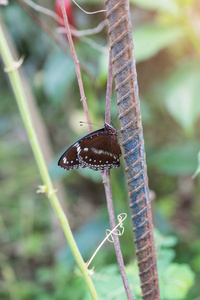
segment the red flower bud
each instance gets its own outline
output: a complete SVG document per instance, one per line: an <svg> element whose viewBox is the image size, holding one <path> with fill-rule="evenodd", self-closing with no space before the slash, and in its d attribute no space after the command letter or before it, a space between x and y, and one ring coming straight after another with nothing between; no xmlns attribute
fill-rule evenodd
<svg viewBox="0 0 200 300"><path fill-rule="evenodd" d="M74 17L72 1L68 0L64 0L64 3L67 16L69 24L70 25L74 26L75 22L74 21ZM55 3L55 10L58 15L63 19L63 17L61 5L60 0L56 0ZM60 25L62 24L59 25L64 27L64 25Z"/></svg>

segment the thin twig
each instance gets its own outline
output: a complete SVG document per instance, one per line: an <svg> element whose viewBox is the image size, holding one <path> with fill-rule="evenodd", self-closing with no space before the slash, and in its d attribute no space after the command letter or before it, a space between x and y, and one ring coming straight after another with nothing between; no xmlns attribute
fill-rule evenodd
<svg viewBox="0 0 200 300"><path fill-rule="evenodd" d="M31 18L42 30L46 32L57 45L68 55L70 55L69 52L63 43L61 43L60 39L56 36L48 26L40 20L34 12L25 4L23 0L17 0L21 6Z"/></svg>
<svg viewBox="0 0 200 300"><path fill-rule="evenodd" d="M34 2L30 0L21 0L24 2L29 6L33 8L34 10L46 15L54 19L56 22L62 24L60 25L64 25L64 20L56 13L50 9L49 9L37 4ZM78 37L88 35L92 35L98 33L103 30L103 29L107 24L107 19L105 19L96 26L95 28L86 30L76 30L70 23L70 28L72 35ZM58 27L58 32L66 34L66 29L62 27ZM75 1L73 2L85 13L87 13L88 12L84 11ZM91 12L91 14L93 14L102 11L98 11L96 12Z"/></svg>
<svg viewBox="0 0 200 300"><path fill-rule="evenodd" d="M121 275L125 289L127 297L128 300L132 300L135 299L132 295L125 270L123 258L120 247L119 239L120 238L116 235L113 236L115 250L118 263ZM110 174L110 170L105 170L103 177L104 181L104 186L106 195L108 212L109 213L109 217L111 229L114 229L116 225L113 202L112 195L111 187Z"/></svg>
<svg viewBox="0 0 200 300"><path fill-rule="evenodd" d="M84 30L77 30L73 28L71 28L71 27L70 25L72 35L78 37L80 37L88 35L93 35L98 33L102 31L107 24L107 20L104 20L98 24L95 28ZM66 34L66 29L62 27L58 27L57 30L59 33Z"/></svg>
<svg viewBox="0 0 200 300"><path fill-rule="evenodd" d="M57 22L63 25L64 25L64 21L63 20L60 16L50 9L44 7L39 5L34 2L30 0L23 0L23 2L24 2L29 6L33 8L34 10L51 17L52 18Z"/></svg>
<svg viewBox="0 0 200 300"><path fill-rule="evenodd" d="M106 93L106 105L105 118L105 122L110 123L110 117L111 103L112 87L113 76L112 59L112 52L110 48L109 50L109 55L108 72L107 84Z"/></svg>
<svg viewBox="0 0 200 300"><path fill-rule="evenodd" d="M79 39L83 42L84 42L89 45L94 49L97 50L102 53L107 53L107 47L103 46L102 46L94 41L94 40L91 39L86 37L79 37Z"/></svg>
<svg viewBox="0 0 200 300"><path fill-rule="evenodd" d="M112 231L116 227L116 223L112 195L111 187L110 174L110 170L107 170L102 173L106 197L107 205L111 229ZM128 300L132 300L134 299L132 295L125 270L125 268L123 258L121 251L119 240L119 237L115 235L113 238L115 250L116 255L121 275L124 285ZM110 109L111 105L112 83L112 75L113 71L112 64L112 53L110 48L109 51L109 57L108 78L107 82L106 99L106 107L105 118L105 122L110 122Z"/></svg>
<svg viewBox="0 0 200 300"><path fill-rule="evenodd" d="M74 0L72 0L76 6L86 14L95 14L103 12L106 12L106 10L101 10L89 12L85 10Z"/></svg>
<svg viewBox="0 0 200 300"><path fill-rule="evenodd" d="M61 0L61 6L65 27L67 30L67 35L71 50L75 65L77 76L79 88L81 96L81 99L86 117L88 123L89 131L92 132L92 129L89 114L86 99L83 86L79 62L77 58L73 42L72 37L70 30L70 26L69 25L67 16L64 4L64 0Z"/></svg>
<svg viewBox="0 0 200 300"><path fill-rule="evenodd" d="M41 21L33 11L25 4L23 0L17 0L22 8L23 8L33 21L47 34L48 34L55 43L69 56L71 56L71 54L68 48L67 46L66 48L66 43L64 43L62 39L59 39L47 25ZM87 69L81 62L81 67L82 71L84 71L93 83L95 83L93 75L88 71L88 67ZM63 20L62 19L62 24L64 24ZM42 9L41 12L43 12Z"/></svg>

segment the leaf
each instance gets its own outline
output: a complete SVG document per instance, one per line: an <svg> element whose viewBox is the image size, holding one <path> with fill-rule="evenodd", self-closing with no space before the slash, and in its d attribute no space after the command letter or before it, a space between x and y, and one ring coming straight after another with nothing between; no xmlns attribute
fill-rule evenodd
<svg viewBox="0 0 200 300"><path fill-rule="evenodd" d="M162 243L162 247L168 247L166 248L170 247L174 247L177 243L177 238L174 236L165 236L165 238L163 238Z"/></svg>
<svg viewBox="0 0 200 300"><path fill-rule="evenodd" d="M184 299L187 294L189 289L191 288L194 283L195 276L194 274L188 265L184 264L181 265L173 263L175 264L172 264L162 273L160 281L161 282L160 286L161 292L161 298L167 300L175 300Z"/></svg>
<svg viewBox="0 0 200 300"><path fill-rule="evenodd" d="M197 141L189 141L182 144L174 146L166 146L163 148L149 155L148 159L149 165L155 166L161 171L167 174L174 175L184 175L193 174L196 166L196 157L199 150L199 145L200 143Z"/></svg>
<svg viewBox="0 0 200 300"><path fill-rule="evenodd" d="M126 299L126 295L123 284L122 279L119 273L119 270L117 264L115 265L107 265L109 266L103 268L99 273L95 272L93 276L93 280L95 284L96 289L100 299L104 299L117 300ZM137 297L138 300L141 299L139 296L141 294L141 290L139 284L138 268L136 262L133 265L133 263L126 268L129 281L130 283L131 281L132 294ZM88 292L87 294L84 298L84 300L89 300L90 298Z"/></svg>
<svg viewBox="0 0 200 300"><path fill-rule="evenodd" d="M148 59L154 56L160 51L170 45L173 44L182 37L184 33L182 28L178 26L171 27L161 26L149 24L144 26L143 27L136 30L133 35L133 39L135 48L135 55L137 63Z"/></svg>
<svg viewBox="0 0 200 300"><path fill-rule="evenodd" d="M166 271L166 268L171 264L175 257L175 251L172 249L166 249L166 250L161 248L161 249L158 250L159 255L158 258L157 263L158 261L158 269L160 274L161 274Z"/></svg>
<svg viewBox="0 0 200 300"><path fill-rule="evenodd" d="M168 248L175 246L177 243L177 238L175 236L171 235L165 236L160 233L157 229L154 229L154 235L156 242L157 244L158 242L159 247Z"/></svg>
<svg viewBox="0 0 200 300"><path fill-rule="evenodd" d="M59 51L56 53L54 53L49 56L45 64L44 69L45 74L44 77L44 88L46 95L53 101L51 102L56 102L56 103L63 100L67 91L73 82L76 77L75 68L73 61L68 57Z"/></svg>
<svg viewBox="0 0 200 300"><path fill-rule="evenodd" d="M192 135L194 128L195 123L197 119L200 115L200 86L199 81L200 83L200 62L196 60L196 62L184 65L179 67L172 75L168 80L166 85L165 100L166 107L175 120L179 123L188 135Z"/></svg>
<svg viewBox="0 0 200 300"><path fill-rule="evenodd" d="M131 4L132 3L138 6L146 9L159 11L161 12L165 12L173 14L178 14L179 12L179 8L177 4L174 0L161 0L163 1L157 0L131 0Z"/></svg>

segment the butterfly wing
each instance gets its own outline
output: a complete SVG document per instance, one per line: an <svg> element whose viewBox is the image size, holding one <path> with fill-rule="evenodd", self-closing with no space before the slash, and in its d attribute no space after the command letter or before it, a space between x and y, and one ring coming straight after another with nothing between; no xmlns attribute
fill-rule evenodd
<svg viewBox="0 0 200 300"><path fill-rule="evenodd" d="M67 149L64 153L60 158L58 162L58 165L63 168L67 170L82 168L84 168L87 166L79 160L79 153L81 149L80 143L81 145L82 141L87 140L94 136L95 135L100 133L104 131L104 128L102 128L87 135L82 138L75 143Z"/></svg>
<svg viewBox="0 0 200 300"><path fill-rule="evenodd" d="M119 167L120 165L119 157L121 156L121 151L120 147L118 143L117 134L110 134L110 132L104 130L104 131L92 136L89 140L84 140L81 144L81 150L79 154L79 159L82 164L87 167L94 170L102 170L109 169L115 167Z"/></svg>
<svg viewBox="0 0 200 300"><path fill-rule="evenodd" d="M88 134L79 140L66 150L59 160L58 165L67 170L87 167L94 170L102 170L109 169L115 167L119 167L120 165L119 157L121 156L121 150L119 145L118 140L116 129L106 122L104 128L98 130Z"/></svg>
<svg viewBox="0 0 200 300"><path fill-rule="evenodd" d="M65 152L60 158L58 162L58 165L63 168L67 170L75 169L83 167L79 160L79 159L77 151L77 143L75 143L65 151Z"/></svg>

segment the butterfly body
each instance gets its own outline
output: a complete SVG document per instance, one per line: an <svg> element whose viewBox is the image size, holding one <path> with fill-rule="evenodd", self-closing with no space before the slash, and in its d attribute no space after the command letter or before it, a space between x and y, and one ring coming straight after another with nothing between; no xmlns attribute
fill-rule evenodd
<svg viewBox="0 0 200 300"><path fill-rule="evenodd" d="M114 167L119 167L120 165L119 157L121 156L121 150L118 142L118 138L116 129L108 123L105 123L104 127L85 136L79 140L66 150L59 160L58 165L67 170L75 169L80 168L85 168L87 167L94 170L103 170L110 169Z"/></svg>

